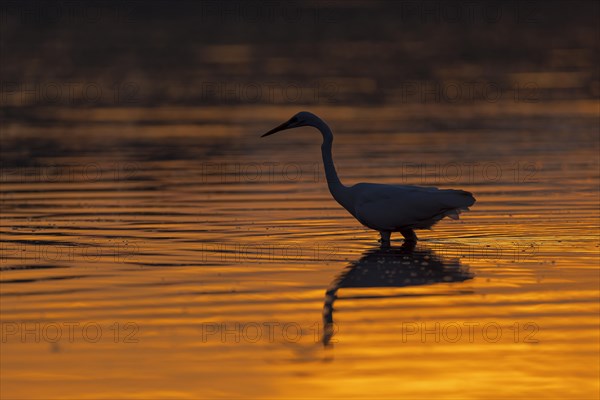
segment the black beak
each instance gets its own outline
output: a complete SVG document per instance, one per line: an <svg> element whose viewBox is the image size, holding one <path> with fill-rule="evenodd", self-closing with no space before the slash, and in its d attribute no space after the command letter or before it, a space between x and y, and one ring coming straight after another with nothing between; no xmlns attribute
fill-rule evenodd
<svg viewBox="0 0 600 400"><path fill-rule="evenodd" d="M289 121L286 121L286 122L272 129L266 133L260 136L263 137L268 136L280 131L287 129L289 126Z"/></svg>

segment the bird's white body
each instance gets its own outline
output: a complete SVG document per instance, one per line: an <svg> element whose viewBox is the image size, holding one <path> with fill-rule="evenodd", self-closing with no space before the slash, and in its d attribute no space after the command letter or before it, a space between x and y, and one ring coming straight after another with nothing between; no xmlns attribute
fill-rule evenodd
<svg viewBox="0 0 600 400"><path fill-rule="evenodd" d="M305 126L313 126L320 130L323 136L322 153L326 176L330 192L336 201L341 205L363 225L380 232L383 244L389 244L391 232L400 232L407 240L414 241L418 240L413 229L428 229L440 220L447 216L457 220L459 213L475 203L475 199L469 192L449 189L444 190L431 187L361 183L348 187L343 185L338 177L333 163L331 150L333 139L333 135L327 124L315 115L308 112L300 112L285 123L268 132L263 137L282 130Z"/></svg>
<svg viewBox="0 0 600 400"><path fill-rule="evenodd" d="M340 202L356 219L364 225L374 230L394 232L407 228L414 229L427 229L446 216L456 218L460 210L472 204L472 197L468 192L453 190L441 190L434 187L424 187L401 185L392 185L365 183L360 183L346 189L351 200L348 208Z"/></svg>

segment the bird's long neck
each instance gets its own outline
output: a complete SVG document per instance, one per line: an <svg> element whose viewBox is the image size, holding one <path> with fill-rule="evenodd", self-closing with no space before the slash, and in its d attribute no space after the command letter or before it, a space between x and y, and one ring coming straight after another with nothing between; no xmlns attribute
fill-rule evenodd
<svg viewBox="0 0 600 400"><path fill-rule="evenodd" d="M334 198L341 204L344 206L343 202L343 193L346 188L341 182L337 174L332 157L332 151L333 135L329 127L323 122L316 127L320 130L323 136L323 142L321 148L325 173L329 189Z"/></svg>

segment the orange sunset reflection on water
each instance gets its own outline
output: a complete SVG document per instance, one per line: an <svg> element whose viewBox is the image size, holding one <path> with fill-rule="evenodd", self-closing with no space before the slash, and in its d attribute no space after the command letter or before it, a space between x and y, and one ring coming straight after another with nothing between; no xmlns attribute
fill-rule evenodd
<svg viewBox="0 0 600 400"><path fill-rule="evenodd" d="M205 125L118 124L102 126L81 122L104 117L91 111L72 115L75 126L50 129L13 124L3 132L2 216L1 312L2 326L2 395L11 398L205 398L219 397L302 398L308 397L465 398L503 397L595 398L598 392L598 181L598 140L593 128L570 132L549 126L546 135L536 121L520 130L397 131L393 113L384 107L369 111L320 106L314 110L330 123L336 135L333 151L340 178L346 185L364 181L460 188L473 192L478 202L457 221L445 220L421 235L416 248L404 247L398 235L391 250L378 249L378 234L362 227L330 198L321 166L319 133L303 128L261 141L259 133L290 116L296 108L267 106L258 117L255 107L240 107L228 125L218 125L219 108L203 112L216 120ZM485 105L480 108L456 108L455 116L508 112L512 104ZM151 113L159 120L185 119L185 109L158 108ZM589 118L598 103L580 103L562 111ZM44 137L23 153L15 152L20 139ZM543 113L545 105L528 105L530 114ZM429 106L451 116L453 106Z"/></svg>

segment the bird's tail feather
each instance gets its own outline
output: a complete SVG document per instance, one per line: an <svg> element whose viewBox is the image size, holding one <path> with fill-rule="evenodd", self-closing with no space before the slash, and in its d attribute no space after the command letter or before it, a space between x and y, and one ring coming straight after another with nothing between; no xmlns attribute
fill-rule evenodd
<svg viewBox="0 0 600 400"><path fill-rule="evenodd" d="M466 191L460 190L448 190L450 196L447 197L448 204L449 208L463 209L467 209L474 204L476 200L471 193Z"/></svg>
<svg viewBox="0 0 600 400"><path fill-rule="evenodd" d="M461 212L465 211L469 211L469 207L475 203L476 201L472 194L466 191L460 190L450 190L447 192L450 196L447 197L447 211L443 213L443 216L446 216L454 220L458 220Z"/></svg>
<svg viewBox="0 0 600 400"><path fill-rule="evenodd" d="M461 207L459 208L447 211L444 215L454 220L459 220L460 217L458 216L464 211L468 211L470 210L469 207Z"/></svg>

